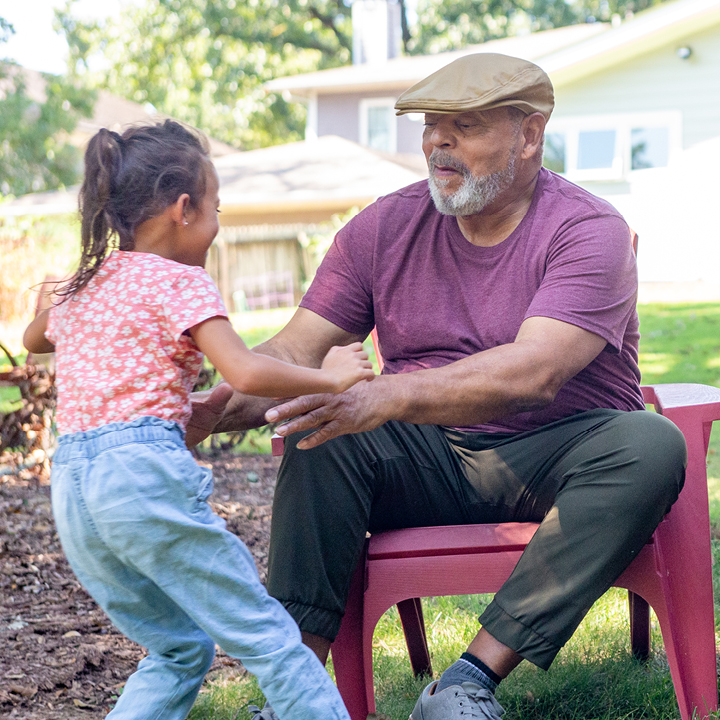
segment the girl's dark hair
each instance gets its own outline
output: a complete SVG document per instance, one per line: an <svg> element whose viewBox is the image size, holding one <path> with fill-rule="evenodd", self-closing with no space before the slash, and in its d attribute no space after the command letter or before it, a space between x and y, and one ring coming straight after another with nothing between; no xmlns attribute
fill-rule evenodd
<svg viewBox="0 0 720 720"><path fill-rule="evenodd" d="M103 128L90 140L85 155L85 174L79 197L81 220L81 258L78 270L56 294L68 298L84 288L98 270L109 249L133 250L135 229L142 223L160 214L184 193L189 195L191 207L198 207L205 193L207 169L210 161L207 141L201 133L171 120L158 124L132 127L120 134Z"/></svg>

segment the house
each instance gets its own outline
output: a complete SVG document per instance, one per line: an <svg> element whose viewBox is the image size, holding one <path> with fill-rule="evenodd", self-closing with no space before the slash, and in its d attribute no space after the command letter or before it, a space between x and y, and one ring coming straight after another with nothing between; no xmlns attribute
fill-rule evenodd
<svg viewBox="0 0 720 720"><path fill-rule="evenodd" d="M268 89L308 105L307 140L332 134L384 152L420 153L422 117L395 116L392 108L398 95L414 83L462 55L478 52L497 52L532 60L548 72L556 90L556 107L546 131L545 165L615 204L640 236L639 272L642 282L693 281L720 282L720 229L710 212L719 188L714 169L720 165L720 0L673 0L621 21L579 25L499 40L436 55L407 57L393 56L394 42L377 41L379 48L390 48L384 56L365 63L280 79L268 83ZM382 5L386 0L356 0L352 9L362 4ZM392 36L392 26L374 23L375 32L385 27Z"/></svg>

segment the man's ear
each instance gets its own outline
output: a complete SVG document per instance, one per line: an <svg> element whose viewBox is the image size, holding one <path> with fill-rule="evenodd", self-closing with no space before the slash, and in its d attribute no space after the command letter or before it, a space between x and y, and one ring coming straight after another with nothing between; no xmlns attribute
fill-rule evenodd
<svg viewBox="0 0 720 720"><path fill-rule="evenodd" d="M546 122L545 118L541 113L537 112L526 116L523 120L522 125L522 129L524 141L521 155L522 159L532 159L537 153L542 144Z"/></svg>
<svg viewBox="0 0 720 720"><path fill-rule="evenodd" d="M189 194L183 193L169 208L171 221L183 226L188 224L188 213L190 209L190 199Z"/></svg>

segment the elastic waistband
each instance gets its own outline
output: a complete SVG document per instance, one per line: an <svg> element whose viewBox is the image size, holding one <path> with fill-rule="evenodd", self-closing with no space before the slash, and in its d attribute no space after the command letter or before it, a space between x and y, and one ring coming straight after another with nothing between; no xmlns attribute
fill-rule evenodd
<svg viewBox="0 0 720 720"><path fill-rule="evenodd" d="M73 458L84 457L88 458L96 456L106 450L128 444L170 441L184 447L184 433L177 423L152 416L146 416L127 422L113 423L86 431L71 433L59 437L57 450L52 458L55 463Z"/></svg>

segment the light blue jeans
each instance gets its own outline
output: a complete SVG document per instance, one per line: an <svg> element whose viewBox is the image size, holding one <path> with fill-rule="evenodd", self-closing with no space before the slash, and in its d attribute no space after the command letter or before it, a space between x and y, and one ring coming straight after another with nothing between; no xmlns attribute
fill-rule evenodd
<svg viewBox="0 0 720 720"><path fill-rule="evenodd" d="M52 469L52 504L60 540L71 567L84 586L123 634L149 649L108 718L115 720L179 720L187 717L213 658L216 643L258 677L259 684L281 720L350 720L338 692L319 660L301 642L299 628L278 602L269 596L259 580L251 553L212 511L206 501L212 490L212 472L199 466L184 445L183 434L176 424L148 416L128 423L114 423L94 430L61 436Z"/></svg>

